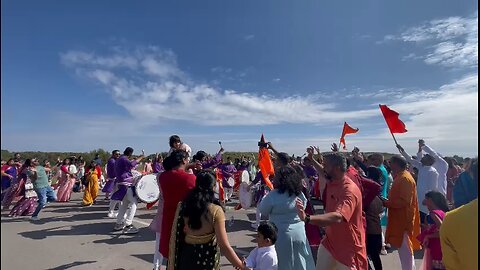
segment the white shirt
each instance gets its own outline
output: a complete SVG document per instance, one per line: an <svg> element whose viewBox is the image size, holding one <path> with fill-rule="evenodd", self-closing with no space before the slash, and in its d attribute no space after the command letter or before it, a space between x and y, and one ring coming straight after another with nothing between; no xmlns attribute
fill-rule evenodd
<svg viewBox="0 0 480 270"><path fill-rule="evenodd" d="M188 155L188 159L190 160L192 156L192 152L191 148L187 145L188 144L182 143L180 147L180 149L186 151ZM170 156L171 153L176 150L175 148L171 148L168 153L167 156Z"/></svg>
<svg viewBox="0 0 480 270"><path fill-rule="evenodd" d="M70 164L68 168L69 173L75 174L79 171L77 171L77 167L75 165L71 164Z"/></svg>
<svg viewBox="0 0 480 270"><path fill-rule="evenodd" d="M424 145L422 149L424 151L435 159L433 166L436 170L438 173L438 177L437 190L442 193L446 196L447 190L447 179L448 163L436 152L428 146ZM417 156L422 157L421 153Z"/></svg>
<svg viewBox="0 0 480 270"><path fill-rule="evenodd" d="M258 247L251 251L249 255L246 259L246 266L255 270L278 270L278 262L276 250L274 245L266 247Z"/></svg>
<svg viewBox="0 0 480 270"><path fill-rule="evenodd" d="M428 208L424 205L422 203L425 197L425 194L430 191L437 191L438 183L438 173L433 166L423 166L419 160L412 159L410 155L405 152L401 151L401 153L407 160L410 164L418 169L417 189L417 196L419 208L419 211L424 212L422 213L429 214Z"/></svg>

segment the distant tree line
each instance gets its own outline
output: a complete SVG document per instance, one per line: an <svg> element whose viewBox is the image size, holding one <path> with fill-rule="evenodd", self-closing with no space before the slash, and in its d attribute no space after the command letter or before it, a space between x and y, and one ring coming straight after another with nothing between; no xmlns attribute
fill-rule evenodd
<svg viewBox="0 0 480 270"><path fill-rule="evenodd" d="M39 151L35 152L31 151L23 152L11 152L7 150L1 150L1 159L5 161L13 157L14 153L19 153L24 161L25 159L38 158L42 163L45 159L50 161L52 165L56 162L58 158L61 160L74 156L78 159L81 155L85 161L88 162L94 159L97 154L98 154L104 165L111 156L111 152L100 148L89 152L41 152ZM222 156L225 162L226 158L230 158L233 162L237 159L241 159L244 157L253 160L257 160L258 152L225 152ZM457 162L463 164L466 159L455 154L452 158L456 160ZM156 154L149 154L144 161L149 159L154 160ZM387 160L394 155L390 153L382 153ZM166 152L162 152L161 155L165 158L167 154ZM363 153L367 156L372 153L368 152ZM124 150L120 150L122 154ZM211 154L214 155L215 153Z"/></svg>

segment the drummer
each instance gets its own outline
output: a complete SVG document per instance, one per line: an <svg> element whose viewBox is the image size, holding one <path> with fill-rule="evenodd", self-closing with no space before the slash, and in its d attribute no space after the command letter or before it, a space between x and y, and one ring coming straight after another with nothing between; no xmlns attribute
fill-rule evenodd
<svg viewBox="0 0 480 270"><path fill-rule="evenodd" d="M204 151L198 151L193 157L193 162L197 161L201 161L202 170L211 169L215 168L221 164L222 159L222 155L224 151L224 150L223 146L213 158L212 158Z"/></svg>
<svg viewBox="0 0 480 270"><path fill-rule="evenodd" d="M117 191L113 193L111 199L122 201L117 217L117 221L113 231L119 231L123 230L124 233L129 234L134 234L138 232L138 229L132 224L135 214L137 206L137 198L135 197L134 184L134 178L131 171L144 157L144 153L136 159L132 160L129 160L132 156L134 149L128 146L125 150L123 155L118 158L115 163L115 170L117 182ZM125 213L127 214L125 219Z"/></svg>
<svg viewBox="0 0 480 270"><path fill-rule="evenodd" d="M228 157L226 163L222 164L219 168L220 168L223 178L222 185L224 189L225 195L225 201L230 201L230 199L233 194L233 184L229 183L228 181L230 178L233 179L234 175L237 171L235 167L232 162L230 157Z"/></svg>
<svg viewBox="0 0 480 270"><path fill-rule="evenodd" d="M269 187L267 186L260 170L259 170L256 175L253 181L249 184L248 188L250 191L252 187L256 185L260 182L260 185L257 191L253 194L255 203L257 205L259 205L263 198L271 191ZM256 212L256 219L255 223L252 223L251 226L255 229L257 229L260 224L261 218L261 214L257 207Z"/></svg>

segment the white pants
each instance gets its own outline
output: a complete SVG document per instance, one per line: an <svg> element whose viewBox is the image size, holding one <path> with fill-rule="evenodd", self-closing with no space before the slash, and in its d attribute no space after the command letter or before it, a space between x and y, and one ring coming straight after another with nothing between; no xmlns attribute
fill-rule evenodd
<svg viewBox="0 0 480 270"><path fill-rule="evenodd" d="M121 201L111 200L110 199L109 206L109 213L113 213L117 205L120 205L119 208L121 205Z"/></svg>
<svg viewBox="0 0 480 270"><path fill-rule="evenodd" d="M160 241L160 233L156 233L155 249L154 258L153 265L154 263L154 270L160 270L162 265L163 265L163 257L159 251Z"/></svg>
<svg viewBox="0 0 480 270"><path fill-rule="evenodd" d="M225 197L224 195L225 201L226 201L230 199L232 197L233 193L233 188L225 188L224 186L224 191Z"/></svg>
<svg viewBox="0 0 480 270"><path fill-rule="evenodd" d="M404 233L403 241L401 246L398 250L399 255L402 268L402 270L414 270L416 269L415 265L414 256L412 252L410 250L409 243L409 239L407 233Z"/></svg>
<svg viewBox="0 0 480 270"><path fill-rule="evenodd" d="M316 270L350 270L351 268L337 261L323 245L320 245L317 253Z"/></svg>
<svg viewBox="0 0 480 270"><path fill-rule="evenodd" d="M117 224L121 224L125 222L125 225L128 226L132 224L135 214L137 206L137 201L136 197L134 197L132 188L128 186L126 194L120 206L117 218ZM124 217L125 213L127 214L126 219Z"/></svg>

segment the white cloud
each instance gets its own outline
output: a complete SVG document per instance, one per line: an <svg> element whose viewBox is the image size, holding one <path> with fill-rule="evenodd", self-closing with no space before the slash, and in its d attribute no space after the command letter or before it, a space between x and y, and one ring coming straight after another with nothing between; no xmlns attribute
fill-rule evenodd
<svg viewBox="0 0 480 270"><path fill-rule="evenodd" d="M273 79L273 82L280 82L281 79L280 78L277 78Z"/></svg>
<svg viewBox="0 0 480 270"><path fill-rule="evenodd" d="M141 115L142 119L151 121L182 120L194 122L203 125L266 125L285 123L330 123L347 118L360 119L369 117L378 113L376 108L357 111L339 111L334 104L321 102L320 98L313 95L309 96L289 96L281 98L273 96L219 89L210 85L191 82L177 66L174 55L170 52L166 53L156 47L147 49L135 49L135 53L120 56L115 53L109 56L99 56L93 53L69 52L62 54L62 62L104 86L112 96L116 103L122 106L134 117ZM112 59L133 58L138 65L136 70L120 61L115 65L103 63L113 63ZM228 68L215 67L211 72L231 72Z"/></svg>
<svg viewBox="0 0 480 270"><path fill-rule="evenodd" d="M163 57L153 56L159 66L169 66L169 72L155 73L140 64L153 52L146 50L144 54L136 53L143 50L135 50L135 53L125 55L121 57L133 57L138 64L136 70L125 64L114 66L98 63L111 63L110 58L119 59L115 53L109 56L99 56L94 53L86 54L76 53L82 57L72 58L71 53L62 54L68 59L62 58L63 63L84 76L103 86L117 104L123 107L132 116L122 122L103 118L87 125L85 135L111 132L119 122L124 126L132 125L139 137L144 138L149 128L175 121L184 124L193 124L197 126L247 126L281 124L316 124L335 129L337 124L346 121L360 128L361 133L348 138L347 142L349 146L357 145L367 150L395 152L391 137L383 123L378 107L379 103L386 104L401 114L401 118L407 125L408 133L397 135L399 141L407 147L414 145L417 138L423 138L444 154L464 153L473 156L478 142L478 75L470 74L458 80L435 89L387 88L376 90L355 89L333 92L320 92L309 95L274 96L223 89L207 84L195 83L170 59L162 62ZM298 144L292 145L291 140L283 138L270 138L282 148L291 153L302 154L303 148L317 140L325 150L330 142L336 142L339 138L326 135L310 138L298 134ZM223 138L239 142L232 146L236 151L253 150L255 142L249 143L241 136L228 136ZM348 103L354 101L351 105L361 109L342 110L336 102ZM195 139L196 144L203 148L202 143L208 144L210 139L205 138L200 141ZM216 145L212 144L212 148L204 147L209 151L214 151ZM248 133L248 138L257 136ZM124 141L134 137L129 135ZM154 49L161 54L161 50Z"/></svg>
<svg viewBox="0 0 480 270"><path fill-rule="evenodd" d="M396 36L392 35L386 35L381 43L389 41L400 41L412 43L425 47L428 52L423 56L417 56L411 53L403 58L403 60L414 59L423 59L426 64L434 65L439 65L451 68L477 67L478 63L478 12L476 11L472 16L466 17L451 17L429 21L419 26L413 27Z"/></svg>

